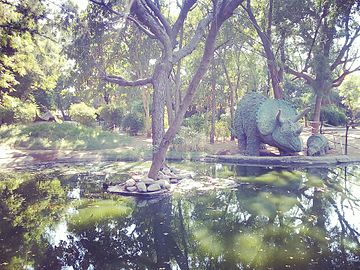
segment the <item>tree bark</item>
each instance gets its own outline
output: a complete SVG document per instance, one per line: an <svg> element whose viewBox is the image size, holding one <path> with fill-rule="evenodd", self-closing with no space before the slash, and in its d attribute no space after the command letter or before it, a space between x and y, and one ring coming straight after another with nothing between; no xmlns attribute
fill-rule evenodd
<svg viewBox="0 0 360 270"><path fill-rule="evenodd" d="M322 101L323 97L322 94L317 94L316 97L314 112L313 121L311 125L312 125L312 133L315 134L319 133L320 120L321 106Z"/></svg>
<svg viewBox="0 0 360 270"><path fill-rule="evenodd" d="M152 110L152 132L153 148L153 153L155 153L159 147L164 134L164 110L166 102L166 92L169 85L169 76L172 66L170 62L160 62L155 68L153 79L153 89L154 87Z"/></svg>
<svg viewBox="0 0 360 270"><path fill-rule="evenodd" d="M207 70L214 53L216 37L219 29L222 24L227 17L225 18L215 18L211 23L210 29L208 35L206 39L204 51L203 55L198 68L191 80L179 109L177 116L171 124L166 132L163 137L158 148L154 149L153 157L153 161L148 174L149 178L156 179L159 171L163 165L166 155L167 150L172 140L175 136L184 118L185 113L187 109L191 103L194 95L200 82ZM234 9L242 2L240 0L238 1L232 2L232 4L237 3ZM231 17L231 14L226 15Z"/></svg>
<svg viewBox="0 0 360 270"><path fill-rule="evenodd" d="M210 144L214 144L215 142L215 131L216 113L216 79L215 64L213 60L212 70L211 81L211 119L210 138Z"/></svg>

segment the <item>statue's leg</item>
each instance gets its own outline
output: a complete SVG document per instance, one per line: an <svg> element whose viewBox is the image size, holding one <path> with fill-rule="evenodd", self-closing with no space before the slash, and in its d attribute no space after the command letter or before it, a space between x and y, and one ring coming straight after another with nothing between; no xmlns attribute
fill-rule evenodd
<svg viewBox="0 0 360 270"><path fill-rule="evenodd" d="M256 136L252 136L247 138L247 142L246 151L248 155L254 156L258 156L260 155L259 151L260 147L260 139Z"/></svg>
<svg viewBox="0 0 360 270"><path fill-rule="evenodd" d="M247 138L245 134L243 133L238 136L238 144L240 151L241 154L246 154Z"/></svg>

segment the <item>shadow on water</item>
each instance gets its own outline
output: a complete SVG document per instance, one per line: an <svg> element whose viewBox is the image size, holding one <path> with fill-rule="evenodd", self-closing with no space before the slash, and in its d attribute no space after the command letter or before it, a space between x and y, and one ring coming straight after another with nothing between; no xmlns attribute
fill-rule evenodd
<svg viewBox="0 0 360 270"><path fill-rule="evenodd" d="M222 189L203 192L192 190L188 192L151 200L138 200L100 194L100 177L83 174L64 177L27 173L1 175L0 184L0 250L0 269L215 269L360 269L359 219L360 209L360 167L295 170L246 168L233 166L203 164L196 168L201 175L232 177L239 184L237 188ZM95 200L85 194L94 194L97 189L98 195ZM72 193L76 189L80 190L77 196Z"/></svg>

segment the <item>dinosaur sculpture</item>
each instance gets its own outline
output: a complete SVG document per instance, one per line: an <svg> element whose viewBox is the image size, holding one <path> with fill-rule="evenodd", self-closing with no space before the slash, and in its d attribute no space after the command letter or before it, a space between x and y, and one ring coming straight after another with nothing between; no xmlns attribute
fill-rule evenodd
<svg viewBox="0 0 360 270"><path fill-rule="evenodd" d="M307 155L310 156L318 156L325 155L329 150L330 149L328 140L324 135L320 134L314 134L309 137L307 141Z"/></svg>
<svg viewBox="0 0 360 270"><path fill-rule="evenodd" d="M282 100L271 99L257 93L251 93L245 95L239 103L236 110L234 120L234 131L239 143L240 150L242 154L255 156L259 154L260 143L265 143L269 145L277 147L282 154L297 152L302 151L302 142L299 135L302 131L302 127L297 121L303 117L307 113L309 109L304 110L301 114L297 114L295 109L289 102Z"/></svg>

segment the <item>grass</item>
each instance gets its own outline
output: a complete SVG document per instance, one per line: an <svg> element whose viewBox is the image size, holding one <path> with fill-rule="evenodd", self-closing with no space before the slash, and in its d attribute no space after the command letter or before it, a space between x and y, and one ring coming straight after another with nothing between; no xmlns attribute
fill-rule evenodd
<svg viewBox="0 0 360 270"><path fill-rule="evenodd" d="M113 132L104 131L99 128L91 128L83 126L79 124L63 122L65 123L38 123L27 125L13 125L0 127L0 144L5 144L11 147L35 150L48 150L52 149L73 150L88 150L111 149L132 145L133 139L129 136Z"/></svg>

